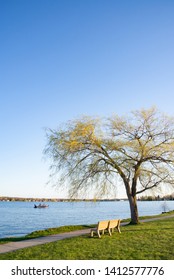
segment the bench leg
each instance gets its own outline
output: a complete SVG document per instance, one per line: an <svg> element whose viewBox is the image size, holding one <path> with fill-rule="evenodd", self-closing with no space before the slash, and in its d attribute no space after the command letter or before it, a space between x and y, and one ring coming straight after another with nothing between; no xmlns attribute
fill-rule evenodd
<svg viewBox="0 0 174 280"><path fill-rule="evenodd" d="M117 229L120 234L121 232L119 225L118 227L117 225Z"/></svg>
<svg viewBox="0 0 174 280"><path fill-rule="evenodd" d="M101 238L100 232L101 231L97 230L98 237Z"/></svg>

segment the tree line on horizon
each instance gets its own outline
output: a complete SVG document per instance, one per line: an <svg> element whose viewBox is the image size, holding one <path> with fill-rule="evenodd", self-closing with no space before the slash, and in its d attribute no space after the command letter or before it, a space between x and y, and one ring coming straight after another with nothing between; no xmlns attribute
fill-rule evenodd
<svg viewBox="0 0 174 280"><path fill-rule="evenodd" d="M0 201L9 201L14 202L12 201L31 202L71 202L75 201L79 202L84 201L88 202L88 201L92 202L101 201L125 201L129 199L125 198L120 198L122 199L117 198L105 199L106 198L100 199L75 199L51 198L34 198L16 197L10 197L2 196L1 198L0 196ZM151 195L139 197L136 199L139 201L161 201L170 200L174 200L174 194L170 194L172 195L158 196L149 196Z"/></svg>

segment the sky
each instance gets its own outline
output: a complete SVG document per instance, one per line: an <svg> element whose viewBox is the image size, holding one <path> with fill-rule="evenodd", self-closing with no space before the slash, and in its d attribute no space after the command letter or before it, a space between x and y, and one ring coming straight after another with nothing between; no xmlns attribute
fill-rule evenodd
<svg viewBox="0 0 174 280"><path fill-rule="evenodd" d="M134 110L155 106L161 111L174 116L174 0L148 0L144 1L134 0L15 0L0 0L0 126L1 130L0 145L0 196L37 197L57 198L66 196L66 192L61 193L47 184L50 172L49 168L50 162L44 158L43 151L46 144L45 128L56 128L62 123L82 115L99 116L109 116L115 113L122 115Z"/></svg>

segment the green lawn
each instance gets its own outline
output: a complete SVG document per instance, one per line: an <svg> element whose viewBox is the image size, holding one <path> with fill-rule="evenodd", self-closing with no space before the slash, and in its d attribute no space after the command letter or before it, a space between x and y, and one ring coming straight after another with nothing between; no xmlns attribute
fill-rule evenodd
<svg viewBox="0 0 174 280"><path fill-rule="evenodd" d="M174 218L170 218L168 219L148 222L137 225L130 225L121 227L122 234L115 232L111 237L106 234L100 239L96 237L92 238L88 235L72 238L37 246L19 250L14 252L0 254L0 259L9 260L11 259L16 260L56 260L60 259L65 260L127 260L174 260Z"/></svg>

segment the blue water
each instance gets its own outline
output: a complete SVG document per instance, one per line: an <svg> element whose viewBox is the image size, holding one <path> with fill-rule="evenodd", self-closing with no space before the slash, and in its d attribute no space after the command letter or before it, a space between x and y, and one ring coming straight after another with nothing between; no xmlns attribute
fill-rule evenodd
<svg viewBox="0 0 174 280"><path fill-rule="evenodd" d="M49 208L41 209L37 209L33 208L34 204L33 202L0 202L0 238L6 237L17 236L22 236L37 230L66 225L91 224L97 223L98 220L119 218L120 219L129 218L130 214L128 201L113 201L111 202L49 202ZM164 201L138 201L139 216L160 214L164 209ZM174 210L174 201L166 201L165 204L166 210Z"/></svg>

